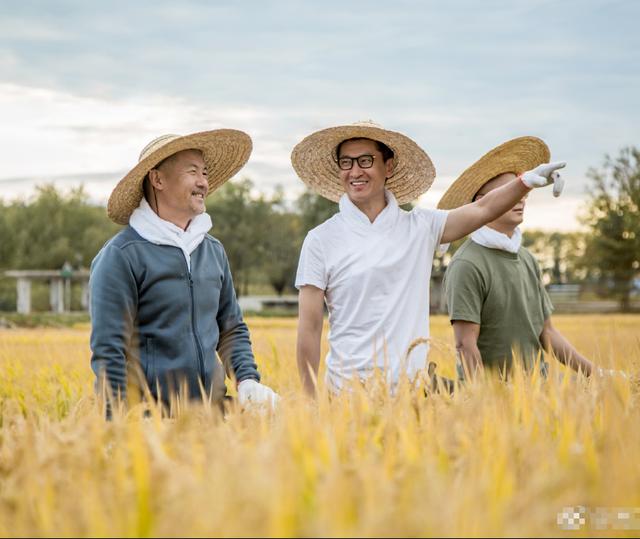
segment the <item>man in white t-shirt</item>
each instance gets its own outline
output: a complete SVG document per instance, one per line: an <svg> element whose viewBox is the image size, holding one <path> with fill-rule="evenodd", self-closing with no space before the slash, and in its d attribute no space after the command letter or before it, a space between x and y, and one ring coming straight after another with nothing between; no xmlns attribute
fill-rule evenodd
<svg viewBox="0 0 640 539"><path fill-rule="evenodd" d="M429 341L429 283L434 254L437 247L463 237L507 211L532 188L553 184L556 196L560 194L562 183L556 170L563 167L564 163L541 165L475 202L449 211L416 208L408 212L398 206L414 200L430 187L435 176L435 169L428 155L410 138L368 122L320 130L305 138L292 151L292 163L299 177L317 193L340 204L338 213L308 233L302 248L295 285L300 290L297 353L298 369L305 391L313 396L320 359L320 347L325 301L329 312L329 351L326 358L328 388L336 394L352 379L366 380L379 368L392 390L404 375L412 382L426 369L427 363L423 347L417 346L408 354L413 343Z"/></svg>

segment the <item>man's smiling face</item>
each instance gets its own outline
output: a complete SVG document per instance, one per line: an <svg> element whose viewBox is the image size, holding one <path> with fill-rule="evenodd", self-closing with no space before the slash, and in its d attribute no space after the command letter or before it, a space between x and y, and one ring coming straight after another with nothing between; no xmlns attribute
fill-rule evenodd
<svg viewBox="0 0 640 539"><path fill-rule="evenodd" d="M205 211L205 199L209 190L207 171L202 153L197 150L185 150L175 154L160 165L157 169L162 177L164 188L157 192L160 214L162 218L175 222L174 219L180 222L189 221Z"/></svg>
<svg viewBox="0 0 640 539"><path fill-rule="evenodd" d="M389 159L385 162L382 155L375 141L368 139L356 139L345 142L340 146L338 160L348 158L353 160L352 168L346 170L340 169L340 180L350 200L355 204L366 204L380 198L384 199L385 180L391 175L393 168L393 159ZM357 159L363 156L373 156L373 162L370 168L364 168L360 166Z"/></svg>

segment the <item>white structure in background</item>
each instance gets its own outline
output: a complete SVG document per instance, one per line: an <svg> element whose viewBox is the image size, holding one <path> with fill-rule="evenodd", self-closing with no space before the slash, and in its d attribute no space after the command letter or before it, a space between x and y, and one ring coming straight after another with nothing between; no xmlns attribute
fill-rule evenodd
<svg viewBox="0 0 640 539"><path fill-rule="evenodd" d="M31 285L33 281L48 281L50 288L50 299L51 311L57 313L69 312L71 304L71 281L79 281L82 287L81 304L84 310L88 310L89 300L89 270L72 270L71 266L65 263L61 270L14 270L6 271L5 276L17 278L17 312L23 314L29 314L31 310Z"/></svg>
<svg viewBox="0 0 640 539"><path fill-rule="evenodd" d="M298 300L298 295L285 295L283 296L242 296L238 297L238 302L243 312L260 312L264 310L275 309L293 310L297 312Z"/></svg>

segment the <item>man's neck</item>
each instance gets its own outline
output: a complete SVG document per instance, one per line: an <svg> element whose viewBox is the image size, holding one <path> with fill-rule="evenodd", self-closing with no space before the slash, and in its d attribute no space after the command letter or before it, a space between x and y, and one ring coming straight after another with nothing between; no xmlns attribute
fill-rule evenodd
<svg viewBox="0 0 640 539"><path fill-rule="evenodd" d="M507 226L494 223L488 223L486 226L501 233L506 235L510 238L512 237L516 230L517 226Z"/></svg>
<svg viewBox="0 0 640 539"><path fill-rule="evenodd" d="M156 204L156 200L148 201L149 205L156 215L165 221L169 222L177 226L183 230L186 231L190 224L192 220L191 218L185 218L173 217L165 215L166 211L159 212Z"/></svg>
<svg viewBox="0 0 640 539"><path fill-rule="evenodd" d="M162 219L171 223L175 225L184 231L186 231L190 224L192 220L188 218L168 217L163 215L159 215Z"/></svg>
<svg viewBox="0 0 640 539"><path fill-rule="evenodd" d="M387 204L386 198L383 193L383 196L374 200L359 202L352 201L357 208L366 215L370 222L373 223L379 214L383 211Z"/></svg>

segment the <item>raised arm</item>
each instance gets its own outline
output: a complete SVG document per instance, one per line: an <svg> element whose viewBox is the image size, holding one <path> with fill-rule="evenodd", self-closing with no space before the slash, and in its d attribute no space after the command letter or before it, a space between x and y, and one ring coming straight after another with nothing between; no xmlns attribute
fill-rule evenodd
<svg viewBox="0 0 640 539"><path fill-rule="evenodd" d="M563 181L557 171L565 166L565 162L559 162L539 166L532 170L525 173L503 186L493 190L475 202L460 207L450 211L447 220L441 241L441 243L449 243L465 236L492 221L509 210L533 188L553 184L554 196L559 196L563 187Z"/></svg>
<svg viewBox="0 0 640 539"><path fill-rule="evenodd" d="M461 360L465 379L474 377L478 371L483 370L483 365L481 355L477 345L478 338L480 329L480 325L472 322L457 320L452 320L457 354Z"/></svg>
<svg viewBox="0 0 640 539"><path fill-rule="evenodd" d="M299 314L297 344L297 362L299 374L305 392L310 396L315 396L317 378L320 360L320 351L324 312L324 290L311 285L301 287L299 295Z"/></svg>

